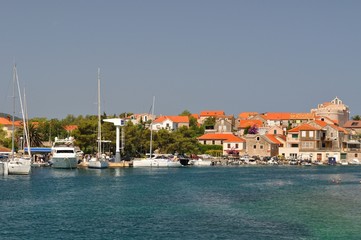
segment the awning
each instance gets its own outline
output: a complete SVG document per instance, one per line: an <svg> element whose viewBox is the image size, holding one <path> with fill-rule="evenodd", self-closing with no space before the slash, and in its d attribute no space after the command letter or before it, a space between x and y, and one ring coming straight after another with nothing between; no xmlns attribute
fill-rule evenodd
<svg viewBox="0 0 361 240"><path fill-rule="evenodd" d="M32 153L49 153L51 152L51 148L37 147L31 147L30 150ZM26 146L24 149L25 153L26 151L27 153L28 149Z"/></svg>

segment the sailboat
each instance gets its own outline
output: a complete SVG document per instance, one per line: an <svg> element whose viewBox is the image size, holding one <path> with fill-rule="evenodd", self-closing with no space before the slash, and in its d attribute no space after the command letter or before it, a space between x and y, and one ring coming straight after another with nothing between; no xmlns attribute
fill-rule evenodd
<svg viewBox="0 0 361 240"><path fill-rule="evenodd" d="M9 158L8 165L8 174L17 175L26 175L30 174L31 170L31 163L32 159L31 155L29 135L24 112L24 108L23 108L21 96L19 83L16 65L14 65L13 72L13 105L12 128L12 146L11 157ZM23 123L25 138L28 148L27 147L29 156L15 156L14 146L15 146L14 142L15 138L15 123L14 125L15 119L15 91L16 85L18 90L23 120Z"/></svg>
<svg viewBox="0 0 361 240"><path fill-rule="evenodd" d="M100 70L98 67L98 135L97 139L98 149L97 155L89 160L88 164L88 168L98 168L96 169L108 168L109 164L105 157L102 153L102 149L101 130L101 120L100 101Z"/></svg>
<svg viewBox="0 0 361 240"><path fill-rule="evenodd" d="M151 131L150 138L150 154L148 158L144 159L137 160L133 160L133 167L181 167L182 165L179 160L175 160L167 158L162 156L152 157L152 147L153 133L152 122L150 126ZM154 116L154 111L155 97L153 97L152 112L152 116Z"/></svg>

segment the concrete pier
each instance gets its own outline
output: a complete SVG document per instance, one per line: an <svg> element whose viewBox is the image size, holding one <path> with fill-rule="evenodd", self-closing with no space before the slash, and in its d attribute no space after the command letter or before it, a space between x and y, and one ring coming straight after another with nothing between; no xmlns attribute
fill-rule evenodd
<svg viewBox="0 0 361 240"><path fill-rule="evenodd" d="M121 161L119 162L109 162L109 168L116 168L125 167L129 167L130 163L129 165L129 161Z"/></svg>

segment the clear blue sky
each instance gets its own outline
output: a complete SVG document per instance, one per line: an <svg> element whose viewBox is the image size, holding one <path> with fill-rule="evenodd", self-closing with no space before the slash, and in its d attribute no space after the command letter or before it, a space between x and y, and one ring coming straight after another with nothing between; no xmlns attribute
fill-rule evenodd
<svg viewBox="0 0 361 240"><path fill-rule="evenodd" d="M12 112L12 64L16 62L20 81L26 92L29 117L64 118L69 114L78 115L97 114L97 68L101 67L101 109L109 115L125 112L143 113L149 111L153 96L156 96L155 114L176 115L187 109L195 114L203 110L223 110L228 114L236 115L245 111L268 112L307 112L321 103L330 101L337 95L351 110L351 116L361 113L361 29L361 0L336 1L328 0L301 1L213 0L128 0L67 0L63 1L35 0L2 0L0 4L0 71L1 87L0 112Z"/></svg>

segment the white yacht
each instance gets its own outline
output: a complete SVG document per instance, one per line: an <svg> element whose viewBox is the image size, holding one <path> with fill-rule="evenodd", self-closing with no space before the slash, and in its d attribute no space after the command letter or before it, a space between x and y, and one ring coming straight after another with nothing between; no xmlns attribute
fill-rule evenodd
<svg viewBox="0 0 361 240"><path fill-rule="evenodd" d="M53 168L55 168L72 169L77 168L78 160L76 149L74 145L74 139L71 137L64 139L59 139L56 137L51 150L52 156L50 160Z"/></svg>
<svg viewBox="0 0 361 240"><path fill-rule="evenodd" d="M150 152L149 157L148 157L144 159L133 160L133 167L179 167L183 166L178 159L171 159L167 157L162 156L158 156L152 157L153 155L152 149L153 133L152 123L151 122L150 131L151 129L150 140ZM152 112L152 116L154 116L154 111L155 97L153 97Z"/></svg>
<svg viewBox="0 0 361 240"><path fill-rule="evenodd" d="M9 160L8 165L8 174L15 175L26 175L30 174L31 170L31 157L17 157L15 156Z"/></svg>
<svg viewBox="0 0 361 240"><path fill-rule="evenodd" d="M143 159L133 160L133 167L181 167L182 165L179 160L166 157L162 156L154 156L156 157Z"/></svg>
<svg viewBox="0 0 361 240"><path fill-rule="evenodd" d="M14 65L13 72L13 82L14 86L13 91L13 101L14 110L12 118L12 150L11 155L8 159L8 174L15 175L26 175L30 174L31 170L31 164L32 160L30 148L28 151L29 156L15 156L14 146L15 146L14 140L15 140L14 134L15 132L14 120L15 112L15 90L16 86L17 86L20 103L23 120L23 128L27 145L30 146L30 142L29 137L28 130L25 118L25 116L22 99L21 100L21 95L18 77L17 72L16 65Z"/></svg>

